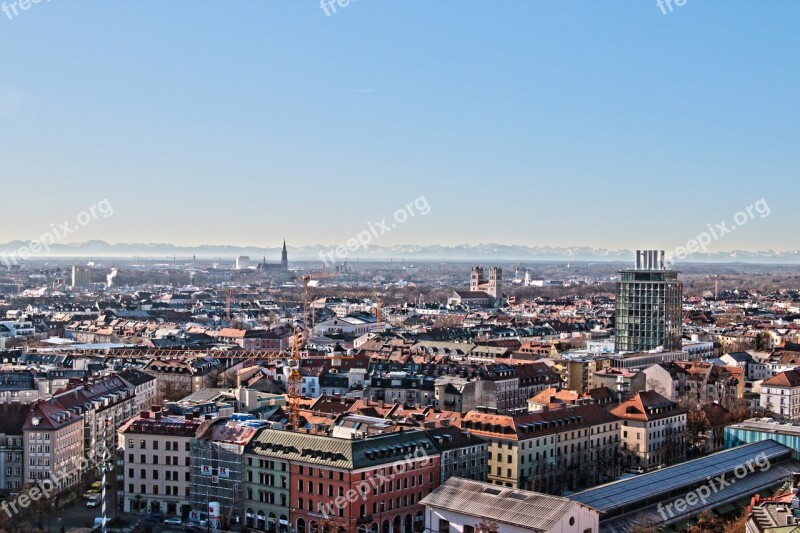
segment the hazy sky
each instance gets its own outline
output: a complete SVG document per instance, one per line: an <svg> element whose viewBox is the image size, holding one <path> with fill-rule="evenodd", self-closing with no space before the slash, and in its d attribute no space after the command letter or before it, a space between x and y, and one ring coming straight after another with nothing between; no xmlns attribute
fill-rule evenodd
<svg viewBox="0 0 800 533"><path fill-rule="evenodd" d="M10 17L0 12L0 173L2 188L0 242L35 237L106 198L115 214L89 223L66 241L205 243L274 246L285 236L290 244L339 244L422 195L431 212L408 220L376 240L375 244L500 242L512 244L624 248L676 246L742 210L764 198L771 211L713 243L711 249L799 249L796 200L800 191L800 3L795 0L750 1L690 0L665 16L654 0L557 1L355 0L328 16L316 1L189 2L44 0Z"/></svg>

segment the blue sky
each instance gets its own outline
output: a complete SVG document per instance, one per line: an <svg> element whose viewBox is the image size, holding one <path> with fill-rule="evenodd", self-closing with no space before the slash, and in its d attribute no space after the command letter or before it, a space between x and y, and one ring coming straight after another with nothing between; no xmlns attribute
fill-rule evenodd
<svg viewBox="0 0 800 533"><path fill-rule="evenodd" d="M654 0L465 2L355 0L328 17L315 1L211 2L50 1L32 5L11 19L0 12L0 172L3 188L1 242L32 238L107 197L115 214L88 224L75 240L276 246L285 235L289 244L339 244L423 194L431 210L400 225L374 244L447 244L488 242L559 246L584 245L609 248L674 247L764 198L772 211L712 244L711 249L800 249L795 227L800 165L800 4L795 0L754 1L690 0L665 16Z"/></svg>

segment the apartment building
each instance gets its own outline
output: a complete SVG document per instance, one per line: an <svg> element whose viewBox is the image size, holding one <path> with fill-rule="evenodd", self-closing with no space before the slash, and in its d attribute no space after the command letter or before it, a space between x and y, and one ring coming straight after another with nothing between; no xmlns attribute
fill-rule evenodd
<svg viewBox="0 0 800 533"><path fill-rule="evenodd" d="M244 525L255 530L283 533L288 533L290 525L290 488L289 484L290 462L278 449L274 448L269 440L272 432L260 432L252 438L245 449L244 460L244 489L242 506L244 507Z"/></svg>
<svg viewBox="0 0 800 533"><path fill-rule="evenodd" d="M134 412L139 412L148 410L153 406L156 401L157 387L157 378L138 369L127 369L118 373L118 377L124 381L128 386L133 388L135 401L134 408Z"/></svg>
<svg viewBox="0 0 800 533"><path fill-rule="evenodd" d="M684 397L688 390L688 372L682 367L674 363L663 363L650 366L642 371L645 376L646 390L651 390L656 392L671 401L675 402Z"/></svg>
<svg viewBox="0 0 800 533"><path fill-rule="evenodd" d="M615 452L619 444L620 420L599 405L576 405L563 408L513 416L475 410L467 414L462 422L462 428L488 441L488 467L487 480L495 485L554 493L595 483L603 477L611 475L614 471Z"/></svg>
<svg viewBox="0 0 800 533"><path fill-rule="evenodd" d="M217 420L204 433L191 441L190 450L191 462L191 507L197 511L205 511L210 501L218 502L225 523L241 520L241 503L244 492L243 480L244 454L245 448L256 432L255 428L237 420Z"/></svg>
<svg viewBox="0 0 800 533"><path fill-rule="evenodd" d="M135 414L136 396L133 387L117 376L110 376L99 379L75 384L70 388L54 396L53 400L65 409L82 415L84 430L83 452L88 457L102 457L109 452L116 449L118 429Z"/></svg>
<svg viewBox="0 0 800 533"><path fill-rule="evenodd" d="M24 456L23 483L34 483L39 480L50 478L55 481L59 492L79 484L82 474L80 468L84 455L84 442L83 417L71 410L65 409L57 400L38 402L32 406L26 418L23 428L23 442Z"/></svg>
<svg viewBox="0 0 800 533"><path fill-rule="evenodd" d="M29 409L28 405L19 405L0 405L0 494L8 494L12 492L18 492L23 483L23 466L24 461L23 434L22 429L25 423Z"/></svg>
<svg viewBox="0 0 800 533"><path fill-rule="evenodd" d="M611 367L596 371L593 376L592 382L595 387L605 387L612 391L616 401L625 401L638 392L645 389L646 377L641 371L635 371L623 368L615 368Z"/></svg>
<svg viewBox="0 0 800 533"><path fill-rule="evenodd" d="M595 382L594 377L597 372L612 366L610 358L602 357L600 358L566 358L561 363L562 374L561 377L564 388L581 392L600 386Z"/></svg>
<svg viewBox="0 0 800 533"><path fill-rule="evenodd" d="M139 513L160 512L167 516L187 516L191 509L192 471L191 457L192 441L207 430L213 421L197 418L191 414L176 416L163 412L159 406L153 406L150 411L144 411L124 424L119 430L119 445L123 454L123 512Z"/></svg>
<svg viewBox="0 0 800 533"><path fill-rule="evenodd" d="M744 388L746 379L745 370L735 366L729 367L702 362L679 361L675 363L687 372L687 391L686 396L699 404L718 403L727 406L733 405L744 396Z"/></svg>
<svg viewBox="0 0 800 533"><path fill-rule="evenodd" d="M440 455L435 443L425 432L417 430L387 433L363 438L346 439L310 434L265 429L251 441L246 454L247 458L270 460L261 471L268 476L271 471L275 477L263 488L266 499L276 503L267 505L248 496L244 513L245 519L252 516L254 524L266 523L269 528L269 512L273 513L279 528L284 517L290 520L290 527L298 533L312 533L324 527L342 528L346 532L371 531L422 531L424 526L423 509L418 502L440 484ZM283 482L282 462L288 462L289 509L278 503L285 490L276 490L275 485ZM267 521L259 520L259 510L267 514Z"/></svg>
<svg viewBox="0 0 800 533"><path fill-rule="evenodd" d="M449 426L425 430L428 435L433 439L440 453L441 472L440 477L441 483L452 477L456 477L481 481L485 481L487 474L488 441L455 427Z"/></svg>
<svg viewBox="0 0 800 533"><path fill-rule="evenodd" d="M686 411L665 397L653 391L644 391L610 411L617 417L622 420L620 441L629 467L649 469L683 460L684 455L683 436L686 429Z"/></svg>
<svg viewBox="0 0 800 533"><path fill-rule="evenodd" d="M770 413L785 419L795 421L800 419L800 370L791 369L780 373L762 382L759 405L765 412Z"/></svg>
<svg viewBox="0 0 800 533"><path fill-rule="evenodd" d="M157 378L157 386L156 397L158 402L169 401L175 401L201 389L216 386L217 377L222 368L221 364L216 359L201 357L184 360L163 360L155 359L148 363L143 371Z"/></svg>

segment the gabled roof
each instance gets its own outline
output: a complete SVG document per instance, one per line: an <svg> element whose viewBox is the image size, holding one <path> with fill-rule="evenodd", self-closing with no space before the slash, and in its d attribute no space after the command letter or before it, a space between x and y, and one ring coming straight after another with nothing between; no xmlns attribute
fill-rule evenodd
<svg viewBox="0 0 800 533"><path fill-rule="evenodd" d="M800 387L800 371L793 369L778 374L762 383L762 386L781 387Z"/></svg>
<svg viewBox="0 0 800 533"><path fill-rule="evenodd" d="M642 391L635 396L622 403L611 411L615 415L624 419L643 421L651 421L687 413L675 403L654 391Z"/></svg>

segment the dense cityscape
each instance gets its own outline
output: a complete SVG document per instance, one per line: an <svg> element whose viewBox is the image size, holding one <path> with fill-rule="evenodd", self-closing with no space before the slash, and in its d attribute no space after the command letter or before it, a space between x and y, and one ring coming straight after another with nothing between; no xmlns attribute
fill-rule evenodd
<svg viewBox="0 0 800 533"><path fill-rule="evenodd" d="M601 531L641 531L709 524L719 531L738 520L765 531L792 515L800 449L800 290L777 287L764 291L740 286L736 274L718 275L719 267L692 265L709 273L690 295L681 272L667 268L664 251L640 250L614 276L609 265L348 264L337 268L291 262L285 242L280 259L272 263L243 256L220 261L31 261L9 267L0 274L0 355L2 527L9 531L46 531L106 525L111 530L196 531L349 532L412 533L445 521L476 529L512 527L537 531Z"/></svg>

